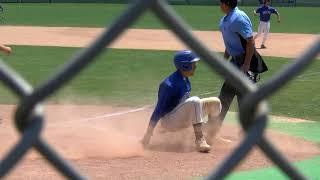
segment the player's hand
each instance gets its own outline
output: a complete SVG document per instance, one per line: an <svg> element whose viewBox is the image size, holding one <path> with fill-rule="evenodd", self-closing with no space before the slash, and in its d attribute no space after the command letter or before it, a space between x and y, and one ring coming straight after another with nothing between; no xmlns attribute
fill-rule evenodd
<svg viewBox="0 0 320 180"><path fill-rule="evenodd" d="M140 141L143 146L146 147L149 143L151 138L151 134L150 134L147 132L144 136L142 140Z"/></svg>
<svg viewBox="0 0 320 180"><path fill-rule="evenodd" d="M150 141L152 134L153 136L154 127L151 125L149 125L145 134L142 140L140 141L144 147L148 145Z"/></svg>
<svg viewBox="0 0 320 180"><path fill-rule="evenodd" d="M257 16L258 15L254 9L253 11L255 16Z"/></svg>
<svg viewBox="0 0 320 180"><path fill-rule="evenodd" d="M241 70L245 73L247 73L249 71L250 65L251 64L243 64L241 68Z"/></svg>
<svg viewBox="0 0 320 180"><path fill-rule="evenodd" d="M280 23L280 19L279 18L277 22Z"/></svg>

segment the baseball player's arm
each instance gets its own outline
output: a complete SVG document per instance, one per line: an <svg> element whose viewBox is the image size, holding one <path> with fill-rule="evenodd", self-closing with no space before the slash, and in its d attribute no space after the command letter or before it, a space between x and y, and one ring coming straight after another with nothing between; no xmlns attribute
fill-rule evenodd
<svg viewBox="0 0 320 180"><path fill-rule="evenodd" d="M143 140L142 138L141 142L143 146L147 146L148 145L153 134L154 128L153 126L149 124L149 125L145 134L144 135Z"/></svg>
<svg viewBox="0 0 320 180"><path fill-rule="evenodd" d="M156 126L161 117L163 117L165 113L164 111L170 98L171 97L169 91L170 93L169 87L165 85L160 85L159 90L158 97L158 101L155 109L151 116L149 124L146 132L141 142L144 146L148 145L151 138L153 134L154 130L154 129Z"/></svg>
<svg viewBox="0 0 320 180"><path fill-rule="evenodd" d="M148 126L147 130L144 135L143 140L142 138L141 142L143 145L144 146L148 145L153 134L154 130L154 128L155 128L157 124L160 119L158 108L158 106L157 106L152 115L149 123Z"/></svg>
<svg viewBox="0 0 320 180"><path fill-rule="evenodd" d="M147 146L149 143L154 131L154 129L157 123L160 119L160 118L157 114L157 108L158 108L157 106L153 113L151 117L150 122L149 121L148 127L144 135L142 140L141 141L141 142L143 146Z"/></svg>
<svg viewBox="0 0 320 180"><path fill-rule="evenodd" d="M276 11L277 18L279 23L280 23L280 16L279 12Z"/></svg>
<svg viewBox="0 0 320 180"><path fill-rule="evenodd" d="M272 7L271 12L277 15L277 21L280 22L280 15L278 11L274 8L273 9Z"/></svg>
<svg viewBox="0 0 320 180"><path fill-rule="evenodd" d="M257 15L255 16L259 15L260 11L260 8L254 10L254 15Z"/></svg>

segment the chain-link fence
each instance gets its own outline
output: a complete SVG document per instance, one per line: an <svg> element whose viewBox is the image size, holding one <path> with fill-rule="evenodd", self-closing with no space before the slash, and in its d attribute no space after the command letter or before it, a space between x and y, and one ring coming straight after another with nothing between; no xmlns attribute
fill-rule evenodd
<svg viewBox="0 0 320 180"><path fill-rule="evenodd" d="M188 26L164 0L138 0L129 6L115 22L107 29L87 48L72 57L67 65L66 65L46 81L39 86L34 88L28 83L18 74L1 61L0 64L0 77L2 82L20 98L20 102L15 113L15 123L22 136L19 141L0 162L0 178L4 177L25 155L28 150L34 148L51 164L61 173L68 178L73 179L86 179L82 175L69 164L57 153L53 149L40 135L44 120L44 116L42 102L71 80L96 59L99 54L116 39L148 9L152 10L160 20L164 22L175 34L179 38L195 52L215 71L225 79L233 84L238 84L237 88L244 98L239 110L240 116L240 122L243 128L247 133L245 137L241 143L221 165L208 176L208 179L221 179L233 170L254 146L258 146L274 164L292 179L305 179L306 177L297 170L273 145L264 135L268 118L268 107L265 99L277 91L291 80L312 62L320 51L320 38L317 39L307 52L305 52L271 79L259 87L253 84L239 71L231 65L224 61L222 57L216 53L212 52L193 36Z"/></svg>

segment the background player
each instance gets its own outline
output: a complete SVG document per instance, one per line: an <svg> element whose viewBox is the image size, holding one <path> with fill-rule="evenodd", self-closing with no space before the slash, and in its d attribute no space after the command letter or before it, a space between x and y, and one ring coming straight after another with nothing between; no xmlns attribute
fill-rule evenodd
<svg viewBox="0 0 320 180"><path fill-rule="evenodd" d="M201 99L197 96L189 97L191 89L191 85L188 77L193 76L196 68L196 62L200 60L193 52L186 50L177 52L174 58L174 63L177 70L160 83L158 94L158 101L155 109L151 117L148 128L142 140L142 144L145 146L149 144L150 139L157 124L160 119L162 128L169 131L175 131L192 126L193 125L195 136L195 141L196 147L199 152L209 152L211 148L207 143L204 137L202 127L204 122L203 117L207 115L214 117L218 116L221 110L221 104L219 99L215 97L205 98Z"/></svg>
<svg viewBox="0 0 320 180"><path fill-rule="evenodd" d="M272 13L276 14L277 16L278 22L280 22L280 15L276 9L270 6L269 5L270 0L264 0L263 5L261 5L258 9L254 10L254 14L260 16L260 21L258 29L258 33L255 35L254 39L258 38L261 34L262 33L264 33L264 36L261 45L261 49L266 48L265 44L270 30L270 18Z"/></svg>

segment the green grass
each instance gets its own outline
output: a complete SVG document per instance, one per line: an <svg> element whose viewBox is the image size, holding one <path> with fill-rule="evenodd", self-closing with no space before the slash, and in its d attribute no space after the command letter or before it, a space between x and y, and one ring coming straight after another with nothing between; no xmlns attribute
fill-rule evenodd
<svg viewBox="0 0 320 180"><path fill-rule="evenodd" d="M54 4L44 4L38 3L34 4L30 3L26 4L16 3L18 4L4 4L5 12L5 19L1 24L12 25L52 26L72 26L95 27L103 27L111 24L114 19L120 15L122 11L128 7L126 4ZM282 22L280 24L275 21L275 15L271 23L271 32L305 33L313 33L318 34L320 31L320 26L317 20L320 18L319 7L314 8L310 7L279 7L278 9L281 15ZM220 20L223 15L220 10L219 6L189 6L177 5L173 8L196 30L218 30L218 25ZM161 29L165 28L161 22L151 13L148 12L133 25L134 28L148 28ZM257 31L258 17L254 16L252 12L255 7L239 7L242 9L249 15L254 25L254 30Z"/></svg>
<svg viewBox="0 0 320 180"><path fill-rule="evenodd" d="M279 131L287 133L287 134L303 138L309 141L312 141L320 144L320 130L319 132L320 126L320 122L314 121L314 122L294 123L271 123L270 126L273 129L275 129Z"/></svg>
<svg viewBox="0 0 320 180"><path fill-rule="evenodd" d="M278 119L280 118L270 116L269 118L268 127L269 128L285 133L289 135L305 139L305 140L310 141L317 143L320 145L320 133L319 129L320 127L320 123L319 119L310 119L310 121L295 123L297 122L292 122L282 121ZM234 112L228 112L226 118L226 123L235 125L235 124L239 125L238 117L238 113Z"/></svg>
<svg viewBox="0 0 320 180"><path fill-rule="evenodd" d="M278 168L273 167L271 168L266 168L255 170L248 171L238 172L232 174L225 179L230 180L252 180L256 179L263 180L275 179L280 180L285 180L289 179L288 177L281 172ZM320 180L320 175L319 171L320 163L320 156L318 156L318 157L294 163L295 166L309 179L316 180Z"/></svg>
<svg viewBox="0 0 320 180"><path fill-rule="evenodd" d="M319 81L318 74L319 76L319 70L318 70L320 63L319 61L315 61L307 70L297 77L287 85L270 98L269 99L271 111L276 112L277 115L280 115L292 117L302 117L302 118L319 120L319 114L317 109L319 106L320 95L317 92ZM273 75L277 73L285 63L288 63L287 59L283 58L270 58L266 57L267 64L269 65L269 71L262 76L268 79Z"/></svg>
<svg viewBox="0 0 320 180"><path fill-rule="evenodd" d="M118 105L132 105L137 106L155 103L158 86L161 80L175 70L171 59L175 52L169 51L129 50L123 50L109 49L108 53L104 53L87 69L86 69L61 91L49 100L54 101L71 101L75 103L100 103ZM270 106L273 114L294 117L319 120L320 116L317 109L320 105L320 95L317 93L320 85L317 73L320 66L320 62L316 61L303 75L296 79L276 94L269 98ZM7 57L3 57L5 61L13 67L27 79L32 85L39 85L51 75L60 67L65 64L72 54L80 50L80 48L44 47L20 46L14 46L14 55ZM222 78L208 68L204 62L200 62L195 75L191 80L193 89L192 94L202 97L209 96L217 96L222 84ZM265 59L270 68L269 72L263 74L261 83L267 80L287 63L292 61L284 58L265 57ZM0 86L0 103L15 103L17 100L4 86ZM233 105L231 110L235 111L237 106Z"/></svg>

